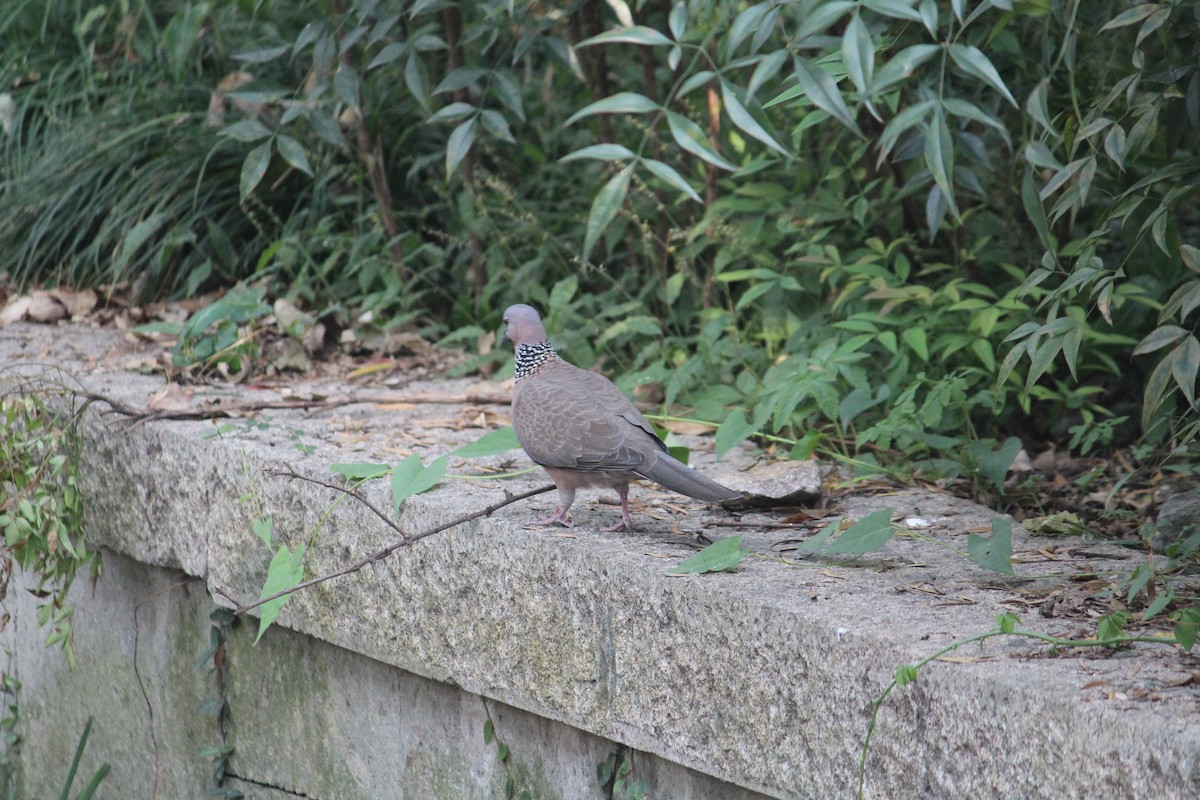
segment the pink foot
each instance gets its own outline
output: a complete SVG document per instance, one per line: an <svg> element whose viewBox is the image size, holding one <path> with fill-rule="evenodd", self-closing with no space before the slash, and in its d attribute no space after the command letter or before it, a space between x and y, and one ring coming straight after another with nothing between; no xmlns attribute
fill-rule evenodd
<svg viewBox="0 0 1200 800"><path fill-rule="evenodd" d="M535 524L542 525L547 525L558 524L570 529L574 524L572 519L567 515L566 510L560 506L549 516L539 518L535 520Z"/></svg>

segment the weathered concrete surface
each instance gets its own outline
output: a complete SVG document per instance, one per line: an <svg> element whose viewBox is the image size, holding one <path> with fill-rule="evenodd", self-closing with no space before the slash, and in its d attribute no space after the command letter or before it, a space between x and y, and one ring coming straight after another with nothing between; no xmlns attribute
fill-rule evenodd
<svg viewBox="0 0 1200 800"><path fill-rule="evenodd" d="M879 554L841 565L799 563L780 557L793 533L747 535L761 553L733 573L670 578L666 570L698 548L697 536L722 537L698 504L637 487L639 534L598 534L616 510L582 502L570 534L522 525L553 502L545 495L428 539L366 570L298 593L257 648L248 648L246 629L235 632L229 646L232 770L250 786L274 786L315 796L382 796L411 780L419 796L460 797L496 789L493 758L481 740L484 698L513 724L495 723L516 761L527 765L535 796L580 797L614 741L645 754L641 771L658 779L653 797L738 797L725 782L780 798L852 797L871 706L899 664L915 662L956 639L989 629L997 612L1018 611L1026 627L1058 635L1079 634L1081 623L1041 618L1025 602L1058 585L1052 577L1007 583L933 544L897 537ZM1026 640L997 639L959 651L954 663L934 663L884 703L867 762L867 797L1187 797L1200 795L1200 691L1185 679L1200 668L1200 659L1165 646L1140 646L1119 654L1084 652L1058 658ZM271 555L249 528L261 508L275 515L275 545L311 542L310 574L333 572L393 542L397 535L354 503L333 503L332 492L264 473L282 465L326 479L330 462L397 461L414 448L433 457L483 432L434 428L450 416L473 419L481 413L428 403L387 413L360 403L315 416L269 411L270 427L211 437L213 422L157 422L138 425L92 412L86 428L92 540L138 562L199 577L222 604L257 596ZM109 371L136 357L104 335L14 326L0 329L0 360L8 364L24 353L80 364L87 387L142 406L160 379ZM987 530L993 514L969 503L925 492L845 498L852 517L886 506L930 524L922 533L961 550L969 530ZM406 504L400 524L414 532L545 480L535 475L525 482L449 481ZM1136 565L1130 552L1100 545L1048 559L1037 552L1056 543L1017 531L1018 571L1028 575L1068 573L1086 563L1098 570L1130 570ZM427 714L437 708L439 718L415 736L423 747L382 748L380 727L410 730ZM252 399L280 395L242 388L196 392ZM53 679L38 694L49 723ZM314 452L305 456L292 446L296 430ZM80 598L78 629L85 634L87 598ZM464 390L461 382L437 386L441 394ZM371 493L386 508L386 488Z"/></svg>

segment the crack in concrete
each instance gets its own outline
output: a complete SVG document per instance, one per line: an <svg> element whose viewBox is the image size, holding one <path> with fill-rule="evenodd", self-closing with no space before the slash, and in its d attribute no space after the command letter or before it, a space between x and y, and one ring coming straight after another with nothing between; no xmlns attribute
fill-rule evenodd
<svg viewBox="0 0 1200 800"><path fill-rule="evenodd" d="M225 772L226 778L230 778L247 783L260 788L272 790L285 793L293 797L309 800L320 800L303 792L297 791L281 786L240 775L232 771Z"/></svg>

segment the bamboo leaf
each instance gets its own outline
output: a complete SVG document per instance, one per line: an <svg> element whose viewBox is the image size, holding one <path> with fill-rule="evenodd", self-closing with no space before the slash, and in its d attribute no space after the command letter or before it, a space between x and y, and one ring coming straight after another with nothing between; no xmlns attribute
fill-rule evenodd
<svg viewBox="0 0 1200 800"><path fill-rule="evenodd" d="M741 44L750 33L756 30L771 6L771 3L755 3L750 5L738 14L730 28L724 44L724 59L728 61Z"/></svg>
<svg viewBox="0 0 1200 800"><path fill-rule="evenodd" d="M668 126L676 142L680 147L705 161L728 171L736 171L737 167L718 154L707 142L703 130L693 121L677 113L668 111Z"/></svg>
<svg viewBox="0 0 1200 800"><path fill-rule="evenodd" d="M587 116L605 113L643 113L660 110L660 106L643 95L631 92L622 92L589 104L576 112L564 122L564 128Z"/></svg>
<svg viewBox="0 0 1200 800"><path fill-rule="evenodd" d="M271 135L271 131L260 121L253 119L245 119L221 129L218 134L238 141L247 142L258 141Z"/></svg>
<svg viewBox="0 0 1200 800"><path fill-rule="evenodd" d="M858 91L864 98L869 96L874 69L874 46L871 36L861 18L861 14L856 13L851 18L843 34L842 41L842 59L848 74Z"/></svg>
<svg viewBox="0 0 1200 800"><path fill-rule="evenodd" d="M725 81L721 81L722 99L729 117L738 128L748 135L780 153L786 156L790 156L789 152L773 138L739 101L731 87Z"/></svg>
<svg viewBox="0 0 1200 800"><path fill-rule="evenodd" d="M1197 375L1200 371L1200 344L1195 335L1191 335L1176 347L1177 355L1172 360L1172 375L1190 407L1195 407L1195 396L1194 391Z"/></svg>
<svg viewBox="0 0 1200 800"><path fill-rule="evenodd" d="M954 154L950 132L946 124L941 108L936 107L933 116L926 128L925 161L936 183L942 190L951 213L957 219L959 215L950 178L953 172Z"/></svg>
<svg viewBox="0 0 1200 800"><path fill-rule="evenodd" d="M587 221L583 253L583 258L587 260L598 239L613 219L626 198L634 166L630 164L608 181L597 194L593 202Z"/></svg>
<svg viewBox="0 0 1200 800"><path fill-rule="evenodd" d="M1001 78L994 66L984 53L974 46L959 44L952 44L947 47L953 61L964 71L981 79L1001 94L1013 107L1019 107Z"/></svg>
<svg viewBox="0 0 1200 800"><path fill-rule="evenodd" d="M271 142L267 141L257 146L250 151L243 162L240 178L240 194L242 198L246 197L254 190L264 177L270 163L272 150Z"/></svg>
<svg viewBox="0 0 1200 800"><path fill-rule="evenodd" d="M644 157L641 162L650 172L685 194L691 199L697 202L702 202L701 197L683 177L672 167L660 161Z"/></svg>
<svg viewBox="0 0 1200 800"><path fill-rule="evenodd" d="M911 46L902 50L890 59L876 74L872 90L875 95L882 93L901 81L912 76L917 68L943 49L939 45L925 44Z"/></svg>
<svg viewBox="0 0 1200 800"><path fill-rule="evenodd" d="M824 69L811 64L803 58L796 57L794 61L796 77L803 92L815 105L831 115L861 138L865 138L849 110L835 81ZM781 98L775 98L769 106L779 102Z"/></svg>
<svg viewBox="0 0 1200 800"><path fill-rule="evenodd" d="M560 159L561 162L585 159L616 161L624 162L636 158L636 154L628 148L619 144L600 144L585 147L570 153Z"/></svg>
<svg viewBox="0 0 1200 800"><path fill-rule="evenodd" d="M651 46L672 45L673 41L662 33L646 26L635 25L635 26L608 31L589 38L576 45L577 48L599 44L612 43L628 43Z"/></svg>
<svg viewBox="0 0 1200 800"><path fill-rule="evenodd" d="M458 166L470 150L476 135L476 118L472 118L465 121L455 128L449 138L446 153L446 172L447 180L451 177Z"/></svg>
<svg viewBox="0 0 1200 800"><path fill-rule="evenodd" d="M449 104L441 108L429 118L428 122L432 123L456 121L473 114L476 112L476 108L465 102L457 101Z"/></svg>
<svg viewBox="0 0 1200 800"><path fill-rule="evenodd" d="M862 4L883 16L917 22L923 21L921 15L915 8L916 0L862 0Z"/></svg>
<svg viewBox="0 0 1200 800"><path fill-rule="evenodd" d="M1142 413L1142 427L1144 431L1148 431L1154 416L1166 395L1168 386L1172 377L1173 357L1177 350L1173 350L1157 364L1147 381L1144 389Z"/></svg>
<svg viewBox="0 0 1200 800"><path fill-rule="evenodd" d="M302 145L295 139L284 134L278 134L275 141L278 152L290 165L311 177L313 172L305 151Z"/></svg>
<svg viewBox="0 0 1200 800"><path fill-rule="evenodd" d="M1123 12L1101 27L1099 31L1105 31L1136 24L1161 9L1160 5L1155 3L1142 3Z"/></svg>

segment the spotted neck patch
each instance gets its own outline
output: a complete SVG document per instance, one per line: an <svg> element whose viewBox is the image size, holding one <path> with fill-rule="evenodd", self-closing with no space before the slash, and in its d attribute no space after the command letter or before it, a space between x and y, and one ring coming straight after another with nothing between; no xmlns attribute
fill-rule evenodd
<svg viewBox="0 0 1200 800"><path fill-rule="evenodd" d="M537 373L544 364L559 357L548 341L535 344L521 344L516 348L514 358L514 372L515 382L519 382L523 379Z"/></svg>

